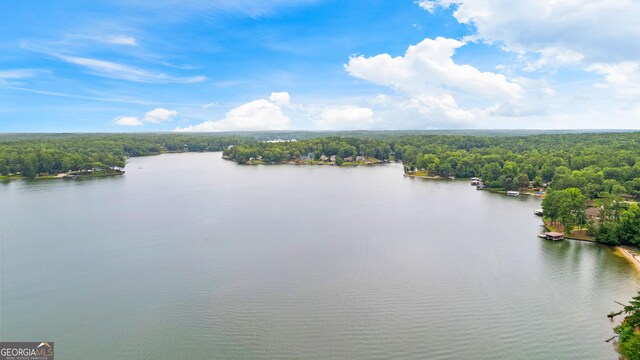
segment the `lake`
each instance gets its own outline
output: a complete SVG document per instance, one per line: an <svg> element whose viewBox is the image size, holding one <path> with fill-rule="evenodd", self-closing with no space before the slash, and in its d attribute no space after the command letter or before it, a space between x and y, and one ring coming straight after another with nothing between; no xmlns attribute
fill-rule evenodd
<svg viewBox="0 0 640 360"><path fill-rule="evenodd" d="M628 302L640 286L640 278L630 264L603 245L572 241L549 242L538 238L542 222L532 211L540 207L540 199L524 196L515 198L476 190L466 181L433 181L403 177L401 164L351 168L324 166L241 166L221 159L221 153L187 153L129 159L124 176L113 178L0 182L0 338L4 341L55 341L56 359L409 359L418 358L441 359L618 359L613 344L603 342L612 336L612 324L605 315L620 308L614 301Z"/></svg>

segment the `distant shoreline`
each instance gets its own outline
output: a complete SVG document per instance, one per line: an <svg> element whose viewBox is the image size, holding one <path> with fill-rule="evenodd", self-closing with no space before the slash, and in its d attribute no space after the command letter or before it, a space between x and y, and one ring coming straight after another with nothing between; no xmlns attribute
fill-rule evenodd
<svg viewBox="0 0 640 360"><path fill-rule="evenodd" d="M57 173L42 175L40 175L34 178L29 178L16 174L11 175L7 176L0 176L0 181L6 181L6 182L18 180L33 181L56 180L63 179L96 178L105 177L120 176L125 174L125 171L119 170L108 169L99 171L79 173Z"/></svg>
<svg viewBox="0 0 640 360"><path fill-rule="evenodd" d="M424 174L416 173L418 172L414 172L412 173L404 173L403 175L406 177L419 178L433 180L456 180L455 178L438 176L433 176Z"/></svg>

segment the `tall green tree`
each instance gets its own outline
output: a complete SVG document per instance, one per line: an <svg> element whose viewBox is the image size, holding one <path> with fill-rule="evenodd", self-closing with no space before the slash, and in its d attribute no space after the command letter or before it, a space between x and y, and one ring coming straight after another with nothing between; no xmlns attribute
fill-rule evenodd
<svg viewBox="0 0 640 360"><path fill-rule="evenodd" d="M569 188L562 190L557 190L549 192L543 201L542 205L545 215L552 221L559 221L563 226L565 232L569 234L576 225L582 226L585 222L586 198L578 188Z"/></svg>
<svg viewBox="0 0 640 360"><path fill-rule="evenodd" d="M627 210L622 212L618 229L618 236L621 242L624 243L638 246L640 243L640 207L636 204L631 204Z"/></svg>
<svg viewBox="0 0 640 360"><path fill-rule="evenodd" d="M619 335L619 344L618 349L621 355L628 360L640 360L640 292L629 302L631 303L623 308L626 316L622 323L613 330Z"/></svg>

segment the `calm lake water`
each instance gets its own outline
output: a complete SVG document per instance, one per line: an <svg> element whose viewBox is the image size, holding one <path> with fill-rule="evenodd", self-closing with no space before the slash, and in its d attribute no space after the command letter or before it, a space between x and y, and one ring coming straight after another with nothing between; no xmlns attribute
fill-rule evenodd
<svg viewBox="0 0 640 360"><path fill-rule="evenodd" d="M537 239L541 222L533 213L540 200L523 196L515 198L474 190L466 181L438 182L403 177L401 164L352 168L281 166L241 166L222 160L220 153L203 154L175 154L129 159L126 176L102 179L0 182L0 339L4 341L55 341L56 359L262 359L266 358L315 359L453 359L618 359L613 345L603 342L613 334L606 314L619 307L614 300L626 302L640 287L640 279L630 265L606 246L572 241L552 242Z"/></svg>

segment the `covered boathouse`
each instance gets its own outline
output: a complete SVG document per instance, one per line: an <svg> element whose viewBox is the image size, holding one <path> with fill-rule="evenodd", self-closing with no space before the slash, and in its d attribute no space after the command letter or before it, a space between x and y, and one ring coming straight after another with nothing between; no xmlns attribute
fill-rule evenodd
<svg viewBox="0 0 640 360"><path fill-rule="evenodd" d="M564 234L560 232L545 232L545 233L540 235L541 238L546 238L544 239L555 241L564 239Z"/></svg>

